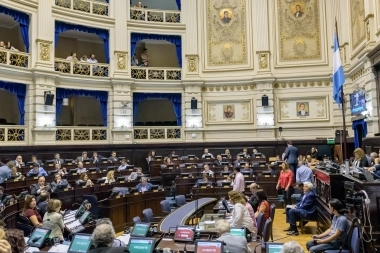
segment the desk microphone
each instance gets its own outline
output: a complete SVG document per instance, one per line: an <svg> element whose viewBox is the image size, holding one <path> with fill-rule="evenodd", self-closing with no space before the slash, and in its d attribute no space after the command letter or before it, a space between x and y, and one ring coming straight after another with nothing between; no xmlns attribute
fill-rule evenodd
<svg viewBox="0 0 380 253"><path fill-rule="evenodd" d="M187 241L184 246L183 252L186 253L187 253L187 247L186 249L187 243Z"/></svg>

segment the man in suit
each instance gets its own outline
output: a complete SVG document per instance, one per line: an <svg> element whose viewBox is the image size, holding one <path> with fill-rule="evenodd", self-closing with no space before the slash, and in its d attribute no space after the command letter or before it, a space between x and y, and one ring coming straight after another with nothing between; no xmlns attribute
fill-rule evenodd
<svg viewBox="0 0 380 253"><path fill-rule="evenodd" d="M117 253L130 252L124 247L114 247L112 246L116 237L115 232L112 226L113 225L106 224L103 224L96 226L92 234L92 244L93 244L95 248L87 252L92 253Z"/></svg>
<svg viewBox="0 0 380 253"><path fill-rule="evenodd" d="M82 156L78 156L76 159L76 163L78 164L78 162L82 162L86 159L88 159L87 154L86 150L85 152L84 150L82 153Z"/></svg>
<svg viewBox="0 0 380 253"><path fill-rule="evenodd" d="M228 24L231 20L231 19L228 15L228 11L224 11L224 15L222 19L221 20L224 24ZM231 106L228 106L227 108L227 112L229 107L229 110L231 110Z"/></svg>
<svg viewBox="0 0 380 253"><path fill-rule="evenodd" d="M62 179L60 174L56 173L58 174L55 174L55 180L50 184L51 188L51 191L54 192L58 190L59 189L63 189L67 188L70 189L71 187L69 183L68 183L66 179Z"/></svg>
<svg viewBox="0 0 380 253"><path fill-rule="evenodd" d="M102 156L101 158L100 154L99 156L97 152L93 152L93 157L91 158L91 162L94 163L100 163L101 161Z"/></svg>
<svg viewBox="0 0 380 253"><path fill-rule="evenodd" d="M64 160L60 158L60 154L59 153L55 153L54 158L54 164L64 164Z"/></svg>
<svg viewBox="0 0 380 253"><path fill-rule="evenodd" d="M22 159L22 156L21 155L17 155L16 160L15 158L15 163L14 165L18 168L20 169L22 166L25 166L25 164Z"/></svg>
<svg viewBox="0 0 380 253"><path fill-rule="evenodd" d="M285 151L284 157L284 161L285 159L289 165L289 166L292 171L295 178L297 168L298 162L298 149L292 145L292 141L288 141L287 143L287 147ZM295 179L294 177L294 181Z"/></svg>
<svg viewBox="0 0 380 253"><path fill-rule="evenodd" d="M301 11L301 7L302 6L298 5L296 7L296 12L294 14L295 17L298 18L303 16L304 12Z"/></svg>
<svg viewBox="0 0 380 253"><path fill-rule="evenodd" d="M38 179L38 180L37 184L32 184L30 187L31 191L31 195L37 196L41 194L42 190L43 191L51 192L51 190L50 186L45 184L45 178L44 176L40 176Z"/></svg>
<svg viewBox="0 0 380 253"><path fill-rule="evenodd" d="M142 172L142 168L138 167L136 171L137 172L133 172L128 176L128 180L132 180L130 181L136 180L139 176L140 178L145 176L144 175Z"/></svg>
<svg viewBox="0 0 380 253"><path fill-rule="evenodd" d="M199 183L204 182L208 183L206 184L208 185L212 185L212 182L208 180L208 174L203 174L202 177L202 179L198 179L194 186L195 187L199 187Z"/></svg>
<svg viewBox="0 0 380 253"><path fill-rule="evenodd" d="M217 158L214 162L215 166L219 167L223 166L222 162L225 162L225 158L224 160L220 154L219 155L218 153Z"/></svg>
<svg viewBox="0 0 380 253"><path fill-rule="evenodd" d="M299 235L296 224L296 221L300 219L301 217L311 219L314 215L316 211L316 196L312 190L314 185L310 182L305 182L303 186L303 191L304 193L301 199L297 204L292 206L292 208L287 208L286 211L286 222L290 224L290 227L283 231L288 231L287 235Z"/></svg>
<svg viewBox="0 0 380 253"><path fill-rule="evenodd" d="M112 162L116 162L119 161L118 156L117 158L116 153L117 152L113 151L111 152L111 156L107 159Z"/></svg>
<svg viewBox="0 0 380 253"><path fill-rule="evenodd" d="M32 159L31 162L39 164L40 168L41 167L43 166L43 162L41 160L37 159L36 155L32 155L31 158Z"/></svg>
<svg viewBox="0 0 380 253"><path fill-rule="evenodd" d="M86 167L85 169L84 166L82 162L78 162L77 167L78 167L77 170L78 175L79 174L86 173L87 171Z"/></svg>
<svg viewBox="0 0 380 253"><path fill-rule="evenodd" d="M44 190L40 194L37 206L41 217L44 217L45 213L47 212L47 208L50 197L50 193Z"/></svg>
<svg viewBox="0 0 380 253"><path fill-rule="evenodd" d="M152 188L152 184L147 182L147 178L146 177L142 177L141 180L141 184L140 182L137 186L138 192L143 192L148 191Z"/></svg>
<svg viewBox="0 0 380 253"><path fill-rule="evenodd" d="M247 245L247 241L245 237L243 236L239 236L231 235L230 232L230 224L227 220L221 219L217 221L216 220L215 227L219 237L215 240L225 242L224 251L227 252L232 252L247 253L251 252Z"/></svg>
<svg viewBox="0 0 380 253"><path fill-rule="evenodd" d="M236 159L233 163L233 167L240 167L240 162L243 162L243 160L242 160L240 155L238 154L236 157Z"/></svg>

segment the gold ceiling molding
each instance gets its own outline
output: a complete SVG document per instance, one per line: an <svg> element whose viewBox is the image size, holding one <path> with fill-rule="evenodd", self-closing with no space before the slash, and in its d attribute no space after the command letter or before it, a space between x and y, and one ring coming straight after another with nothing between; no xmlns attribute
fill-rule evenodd
<svg viewBox="0 0 380 253"><path fill-rule="evenodd" d="M37 44L39 42L48 44L52 44L54 42L52 41L40 39L36 39Z"/></svg>
<svg viewBox="0 0 380 253"><path fill-rule="evenodd" d="M330 85L330 81L311 81L309 82L287 82L283 82L277 83L277 82L273 84L273 88L292 88L297 87L295 88L306 87L318 87L328 86Z"/></svg>
<svg viewBox="0 0 380 253"><path fill-rule="evenodd" d="M351 76L352 81L354 81L358 79L359 78L364 75L365 71L364 67L363 67L360 69Z"/></svg>
<svg viewBox="0 0 380 253"><path fill-rule="evenodd" d="M206 91L214 92L225 91L223 92L230 91L240 91L253 90L256 88L256 84L252 84L250 85L235 85L211 86L202 86L201 90L203 91L201 92L208 92Z"/></svg>

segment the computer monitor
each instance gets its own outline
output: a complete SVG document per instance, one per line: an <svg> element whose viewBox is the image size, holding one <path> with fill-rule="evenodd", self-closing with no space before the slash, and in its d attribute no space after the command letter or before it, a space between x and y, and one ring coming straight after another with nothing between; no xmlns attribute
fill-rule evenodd
<svg viewBox="0 0 380 253"><path fill-rule="evenodd" d="M103 162L108 162L108 158L102 157L100 160Z"/></svg>
<svg viewBox="0 0 380 253"><path fill-rule="evenodd" d="M260 152L254 154L251 156L257 157L255 158L261 157L262 153L258 153Z"/></svg>
<svg viewBox="0 0 380 253"><path fill-rule="evenodd" d="M231 174L231 172L229 171L222 171L222 175L224 176L227 175L227 176Z"/></svg>
<svg viewBox="0 0 380 253"><path fill-rule="evenodd" d="M151 188L152 192L154 190L158 190L160 186L161 185L152 185Z"/></svg>
<svg viewBox="0 0 380 253"><path fill-rule="evenodd" d="M194 235L195 235L194 231L194 227L188 226L177 226L174 236L174 241L188 242L192 242L194 239Z"/></svg>
<svg viewBox="0 0 380 253"><path fill-rule="evenodd" d="M91 167L93 168L89 168L88 171L91 172L96 172L100 169L96 167Z"/></svg>
<svg viewBox="0 0 380 253"><path fill-rule="evenodd" d="M245 176L250 176L251 172L250 170L245 170L240 172Z"/></svg>
<svg viewBox="0 0 380 253"><path fill-rule="evenodd" d="M66 164L69 163L73 163L73 159L64 159L64 161Z"/></svg>
<svg viewBox="0 0 380 253"><path fill-rule="evenodd" d="M12 195L7 195L3 198L2 203L5 207L6 206L10 204L11 201L12 203L14 199Z"/></svg>
<svg viewBox="0 0 380 253"><path fill-rule="evenodd" d="M231 210L228 204L227 200L223 199L222 202L223 205L227 212L227 213L231 213Z"/></svg>
<svg viewBox="0 0 380 253"><path fill-rule="evenodd" d="M68 173L69 174L73 174L78 172L78 169L70 169Z"/></svg>
<svg viewBox="0 0 380 253"><path fill-rule="evenodd" d="M227 158L229 156L226 154L221 154L222 158Z"/></svg>
<svg viewBox="0 0 380 253"><path fill-rule="evenodd" d="M197 240L195 243L195 246L194 253L208 252L219 253L223 253L223 242L215 241L201 241Z"/></svg>
<svg viewBox="0 0 380 253"><path fill-rule="evenodd" d="M19 199L24 199L27 194L28 196L28 191L27 190L20 192L20 194L16 197Z"/></svg>
<svg viewBox="0 0 380 253"><path fill-rule="evenodd" d="M121 177L118 177L117 176L116 181L120 181L118 182L122 181L126 181L126 178L123 176L119 176Z"/></svg>
<svg viewBox="0 0 380 253"><path fill-rule="evenodd" d="M207 159L211 159L212 156L210 155L205 155L204 158Z"/></svg>
<svg viewBox="0 0 380 253"><path fill-rule="evenodd" d="M269 175L269 176L273 173L270 171L262 171L262 175L265 175L263 176L268 175Z"/></svg>
<svg viewBox="0 0 380 253"><path fill-rule="evenodd" d="M68 188L68 182L67 181L63 181L63 179L59 185L58 183L58 189L61 189L59 190L64 189Z"/></svg>
<svg viewBox="0 0 380 253"><path fill-rule="evenodd" d="M199 187L203 186L207 186L211 183L209 182L199 182L198 185Z"/></svg>
<svg viewBox="0 0 380 253"><path fill-rule="evenodd" d="M88 157L87 159L83 159L82 163L83 161L83 164L87 164L90 163L90 159Z"/></svg>
<svg viewBox="0 0 380 253"><path fill-rule="evenodd" d="M83 225L86 223L91 216L91 212L87 211L85 211L81 216L79 219L79 222Z"/></svg>
<svg viewBox="0 0 380 253"><path fill-rule="evenodd" d="M78 186L86 186L87 182L87 181L82 180L78 180L77 183Z"/></svg>
<svg viewBox="0 0 380 253"><path fill-rule="evenodd" d="M231 184L231 182L227 181L222 181L221 184L223 186L230 186Z"/></svg>
<svg viewBox="0 0 380 253"><path fill-rule="evenodd" d="M255 183L255 181L245 181L245 186L247 187L253 183Z"/></svg>
<svg viewBox="0 0 380 253"><path fill-rule="evenodd" d="M152 253L155 247L155 239L153 238L135 238L131 237L129 240L128 247L129 252L132 253Z"/></svg>
<svg viewBox="0 0 380 253"><path fill-rule="evenodd" d="M134 193L138 192L138 188L134 187L129 189L129 193Z"/></svg>
<svg viewBox="0 0 380 253"><path fill-rule="evenodd" d="M77 210L75 214L76 217L79 217L85 212L86 208L85 206L89 203L87 199L85 199Z"/></svg>
<svg viewBox="0 0 380 253"><path fill-rule="evenodd" d="M123 159L125 159L125 157L118 157L119 161Z"/></svg>
<svg viewBox="0 0 380 253"><path fill-rule="evenodd" d="M188 159L195 159L195 155L188 155Z"/></svg>
<svg viewBox="0 0 380 253"><path fill-rule="evenodd" d="M47 165L53 165L54 164L54 160L46 160L45 163Z"/></svg>
<svg viewBox="0 0 380 253"><path fill-rule="evenodd" d="M35 162L27 162L27 164L25 165L29 166L33 166Z"/></svg>
<svg viewBox="0 0 380 253"><path fill-rule="evenodd" d="M130 235L132 237L146 237L146 235L147 235L151 225L151 223L147 223L137 222L135 223Z"/></svg>
<svg viewBox="0 0 380 253"><path fill-rule="evenodd" d="M244 228L230 228L230 234L236 236L241 236L245 237L246 235L246 229Z"/></svg>
<svg viewBox="0 0 380 253"><path fill-rule="evenodd" d="M32 247L34 247L41 248L45 246L45 241L49 236L51 232L51 229L44 228L40 227L36 227L30 236L28 241L27 244Z"/></svg>
<svg viewBox="0 0 380 253"><path fill-rule="evenodd" d="M178 160L179 156L180 155L172 155L171 158L173 160Z"/></svg>
<svg viewBox="0 0 380 253"><path fill-rule="evenodd" d="M190 173L181 173L181 177L189 177Z"/></svg>
<svg viewBox="0 0 380 253"><path fill-rule="evenodd" d="M91 234L83 234L77 233L76 235L75 233L70 244L69 248L67 252L70 253L75 253L82 252L84 253L88 251L91 245Z"/></svg>
<svg viewBox="0 0 380 253"><path fill-rule="evenodd" d="M115 166L108 166L107 169L107 171L115 170L118 168Z"/></svg>
<svg viewBox="0 0 380 253"><path fill-rule="evenodd" d="M266 163L266 161L258 161L259 165L265 165Z"/></svg>
<svg viewBox="0 0 380 253"><path fill-rule="evenodd" d="M226 166L227 165L228 167L229 163L230 162L221 162L222 167L223 166Z"/></svg>
<svg viewBox="0 0 380 253"><path fill-rule="evenodd" d="M51 170L47 171L47 172L50 177L50 175L54 175L59 172L58 171L58 170Z"/></svg>
<svg viewBox="0 0 380 253"><path fill-rule="evenodd" d="M242 167L244 167L246 163L245 161L242 161L238 164Z"/></svg>
<svg viewBox="0 0 380 253"><path fill-rule="evenodd" d="M37 177L39 173L40 172L31 172L30 174L29 172L29 177Z"/></svg>
<svg viewBox="0 0 380 253"><path fill-rule="evenodd" d="M283 245L283 243L275 243L267 242L266 245L266 251L264 252L269 253L280 253L282 249Z"/></svg>
<svg viewBox="0 0 380 253"><path fill-rule="evenodd" d="M154 159L157 160L162 160L163 157L161 156L155 156Z"/></svg>

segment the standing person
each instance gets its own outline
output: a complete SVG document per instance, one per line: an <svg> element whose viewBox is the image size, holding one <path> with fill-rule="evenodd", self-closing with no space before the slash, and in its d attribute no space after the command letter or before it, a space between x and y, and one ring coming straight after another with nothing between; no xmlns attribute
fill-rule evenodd
<svg viewBox="0 0 380 253"><path fill-rule="evenodd" d="M63 233L64 226L62 213L63 215L64 211L61 211L61 208L62 204L60 200L56 199L50 199L48 203L47 209L47 213L45 213L43 220L43 226L52 230L50 236L49 235L50 238L59 237L62 242L64 240Z"/></svg>
<svg viewBox="0 0 380 253"><path fill-rule="evenodd" d="M148 49L146 48L144 48L142 55L141 53L142 65L148 67L149 65L149 61L150 59L148 55Z"/></svg>
<svg viewBox="0 0 380 253"><path fill-rule="evenodd" d="M243 175L240 171L240 167L235 167L233 172L235 175L235 177L233 185L233 191L237 191L238 192L243 193L245 188L245 180Z"/></svg>
<svg viewBox="0 0 380 253"><path fill-rule="evenodd" d="M253 225L253 221L247 208L246 207L246 201L243 197L241 193L235 191L231 191L229 192L228 193L230 202L234 205L234 208L231 215L232 217L230 221L231 227L243 227L247 228L251 233L255 230Z"/></svg>
<svg viewBox="0 0 380 253"><path fill-rule="evenodd" d="M331 227L323 233L319 235L312 235L313 240L307 242L306 246L309 252L317 253L321 253L327 250L339 250L342 245L343 244L349 229L349 223L346 216L344 214L348 212L340 201L336 199L331 199L329 203L329 209L332 214L334 214Z"/></svg>
<svg viewBox="0 0 380 253"><path fill-rule="evenodd" d="M287 147L285 151L284 158L289 165L289 166L292 171L294 176L296 175L296 173L298 162L298 149L292 145L292 141L288 141L287 143Z"/></svg>
<svg viewBox="0 0 380 253"><path fill-rule="evenodd" d="M290 169L288 163L284 163L280 166L282 167L276 188L278 190L282 189L281 190L283 194L284 201L285 207L285 212L283 213L286 213L286 206L290 204L291 204L291 197L293 189L293 177L294 177L293 173Z"/></svg>

